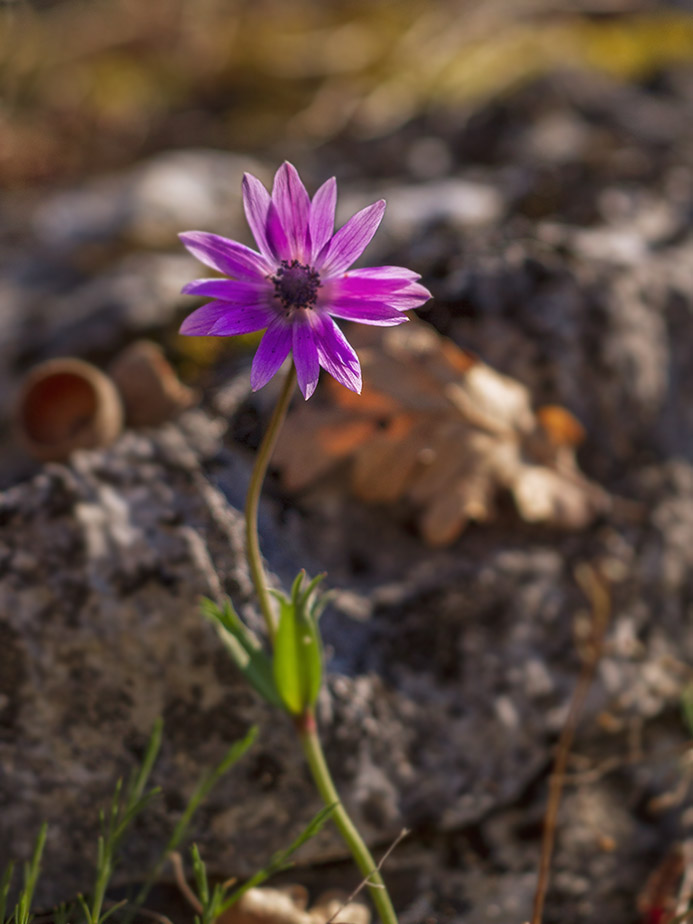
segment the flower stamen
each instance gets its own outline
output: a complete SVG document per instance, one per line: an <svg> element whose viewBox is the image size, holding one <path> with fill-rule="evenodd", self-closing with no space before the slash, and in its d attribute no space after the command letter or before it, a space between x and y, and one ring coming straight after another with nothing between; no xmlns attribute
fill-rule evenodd
<svg viewBox="0 0 693 924"><path fill-rule="evenodd" d="M282 260L281 264L274 275L269 277L275 288L275 297L281 304L284 310L289 314L299 309L311 309L315 307L320 286L320 277L316 270L295 259L291 261Z"/></svg>

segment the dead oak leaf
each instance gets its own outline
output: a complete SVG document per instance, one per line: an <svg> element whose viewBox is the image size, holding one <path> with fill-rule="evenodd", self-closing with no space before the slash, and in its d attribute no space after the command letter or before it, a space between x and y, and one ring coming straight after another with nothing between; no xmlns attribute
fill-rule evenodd
<svg viewBox="0 0 693 924"><path fill-rule="evenodd" d="M469 521L485 522L493 519L499 494L509 491L523 520L577 530L584 527L609 506L608 494L580 473L573 452L584 436L580 423L566 410L555 405L534 411L527 388L466 353L423 322L415 321L390 329L359 327L349 334L361 358L366 385L360 397L328 379L320 406L312 401L293 412L280 438L275 458L285 489L294 492L303 490L341 463L348 463L350 489L358 499L371 503L391 503L403 499L413 506L423 538L429 545L442 546L454 542Z"/></svg>

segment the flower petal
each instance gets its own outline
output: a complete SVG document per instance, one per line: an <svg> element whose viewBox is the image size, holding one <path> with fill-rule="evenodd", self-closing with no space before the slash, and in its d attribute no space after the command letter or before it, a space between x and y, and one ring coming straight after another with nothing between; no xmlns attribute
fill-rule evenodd
<svg viewBox="0 0 693 924"><path fill-rule="evenodd" d="M267 308L255 306L240 306L221 301L212 301L199 308L184 320L180 329L180 334L192 336L228 336L249 333L265 328L273 318L272 312Z"/></svg>
<svg viewBox="0 0 693 924"><path fill-rule="evenodd" d="M280 216L274 202L270 202L267 215L266 228L266 239L269 246L277 261L292 259L293 254Z"/></svg>
<svg viewBox="0 0 693 924"><path fill-rule="evenodd" d="M400 278L386 278L378 277L366 278L359 276L355 273L349 272L338 277L330 279L323 285L320 293L321 301L326 304L342 297L361 298L372 300L388 301L389 297L404 291L408 291L408 287L413 284L408 280Z"/></svg>
<svg viewBox="0 0 693 924"><path fill-rule="evenodd" d="M431 293L423 286L417 282L399 279L377 278L367 278L357 275L357 270L329 280L323 286L319 294L319 305L331 312L333 305L344 302L355 307L359 300L384 304L394 309L405 311L419 307L431 297Z"/></svg>
<svg viewBox="0 0 693 924"><path fill-rule="evenodd" d="M337 185L336 180L333 176L325 182L314 195L310 208L309 228L312 245L312 259L315 260L321 250L330 239L334 232L335 215L337 196Z"/></svg>
<svg viewBox="0 0 693 924"><path fill-rule="evenodd" d="M264 386L277 372L286 358L291 348L292 338L292 327L282 318L275 317L269 325L254 357L250 375L251 388L255 391Z"/></svg>
<svg viewBox="0 0 693 924"><path fill-rule="evenodd" d="M327 276L333 276L343 272L361 255L370 242L381 223L385 208L385 200L380 200L355 214L324 246L316 259L316 269Z"/></svg>
<svg viewBox="0 0 693 924"><path fill-rule="evenodd" d="M382 296L382 300L392 307L404 311L410 310L419 307L431 298L431 294L427 288L415 282L409 284L406 288L400 289L391 295Z"/></svg>
<svg viewBox="0 0 693 924"><path fill-rule="evenodd" d="M385 303L380 301L372 301L356 298L348 298L344 297L335 301L326 309L329 314L339 318L376 326L395 326L408 320L405 314Z"/></svg>
<svg viewBox="0 0 693 924"><path fill-rule="evenodd" d="M252 233L263 256L270 261L274 261L275 255L267 240L267 217L271 199L269 194L260 180L251 174L245 173L242 183L242 190L244 209L246 217Z"/></svg>
<svg viewBox="0 0 693 924"><path fill-rule="evenodd" d="M353 277L367 279L398 279L404 282L410 282L415 281L421 278L419 274L404 267L388 265L371 267L349 270L348 276Z"/></svg>
<svg viewBox="0 0 693 924"><path fill-rule="evenodd" d="M309 219L310 207L310 199L295 167L288 162L284 162L275 175L272 193L272 200L276 208L288 241L292 256L304 263L309 259L310 249Z"/></svg>
<svg viewBox="0 0 693 924"><path fill-rule="evenodd" d="M329 316L320 316L313 329L320 365L341 384L360 395L362 388L361 368L357 354L348 342L340 329Z"/></svg>
<svg viewBox="0 0 693 924"><path fill-rule="evenodd" d="M186 295L214 298L234 304L259 305L268 302L271 298L271 290L265 280L257 283L240 282L236 280L226 279L210 278L194 280L185 285L181 292Z"/></svg>
<svg viewBox="0 0 693 924"><path fill-rule="evenodd" d="M318 382L320 366L318 357L318 353L313 333L312 325L307 322L295 322L293 326L293 358L296 369L299 388L307 401L314 392Z"/></svg>
<svg viewBox="0 0 693 924"><path fill-rule="evenodd" d="M272 269L264 257L242 244L211 233L192 231L183 233L178 236L188 251L204 264L226 275L250 279L266 276Z"/></svg>

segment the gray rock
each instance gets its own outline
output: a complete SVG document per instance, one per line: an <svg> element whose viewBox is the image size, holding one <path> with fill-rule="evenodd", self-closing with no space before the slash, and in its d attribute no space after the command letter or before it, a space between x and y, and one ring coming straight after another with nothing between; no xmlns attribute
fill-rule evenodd
<svg viewBox="0 0 693 924"><path fill-rule="evenodd" d="M131 770L158 714L166 723L163 753L154 776L167 796L153 805L127 850L120 876L133 880L153 858L201 772L255 721L263 728L259 744L211 797L193 833L215 873L247 875L293 837L318 806L287 720L271 713L247 689L197 610L198 597L228 591L250 625L258 626L242 549L242 519L211 481L225 464L219 452L222 424L200 412L189 412L177 423L149 433L128 433L110 451L75 454L71 466L49 466L32 481L7 491L0 500L1 542L0 611L2 699L0 717L1 863L11 856L25 857L41 820L51 823L40 901L53 901L89 887L98 809L109 798L115 779ZM352 602L324 616L327 648L335 653L319 712L331 765L353 814L373 844L388 842L405 823L454 832L515 801L548 762L550 738L560 729L579 664L572 640L571 616L584 605L571 573L586 551L566 536L553 548L507 532L485 544L465 544L455 553L426 553L413 541L395 547L399 575L380 591L360 585L369 607L354 607L359 582L351 581ZM607 567L610 556L622 564L613 634L587 715L606 708L645 721L677 706L686 670L671 669L693 655L693 630L681 599L693 546L693 472L683 465L652 471L642 490L652 495L652 524L641 533L615 528L599 541ZM320 557L322 527L313 523L308 536L279 525L267 507L265 548L280 548L283 572ZM351 540L376 561L382 533L360 530L343 515L343 556ZM329 828L304 851L308 861L343 856L343 846ZM661 610L664 581L669 604Z"/></svg>
<svg viewBox="0 0 693 924"><path fill-rule="evenodd" d="M686 349L693 336L693 277L688 269L691 252L690 233L675 243L656 237L652 241L634 219L632 226L606 224L587 229L544 223L536 225L536 239L518 242L522 229L518 225L508 239L506 232L481 233L467 242L463 268L448 274L438 295L451 306L448 334L462 346L479 353L487 363L527 384L537 404L558 402L576 414L595 443L588 448L598 469L623 463L646 444L667 457L679 453L693 459L693 428L689 403L679 398L691 388L691 368ZM451 262L454 266L460 259L451 247Z"/></svg>
<svg viewBox="0 0 693 924"><path fill-rule="evenodd" d="M197 602L200 594L219 595L221 581L243 608L250 593L241 555L241 521L201 474L199 459L215 452L220 428L199 414L189 414L179 428L164 428L154 439L129 433L112 453L75 454L71 468L50 465L35 480L5 493L1 501L3 578L1 582L3 702L1 732L3 858L26 855L41 818L51 824L40 901L52 901L88 887L94 856L96 814L117 779L132 767L157 715L165 717L166 741L156 775L171 801L155 805L125 867L132 874L153 857L153 850L203 768L219 758L225 747L262 716L223 656L212 631L199 616ZM232 848L226 837L231 829L245 830L251 857L259 821L237 793L238 779L223 785L215 803L217 818L208 835L220 848L219 860L228 862ZM279 721L273 740L287 742L287 729ZM252 776L259 753L240 773Z"/></svg>
<svg viewBox="0 0 693 924"><path fill-rule="evenodd" d="M369 196L361 190L343 193L338 206L337 221L338 226L359 210L379 198L386 198L387 208L380 232L369 248L369 259L376 262L384 257L392 247L408 242L413 233L441 221L448 221L453 228L473 230L495 224L502 218L506 201L503 193L485 180L458 177L441 179L436 177L424 183L380 187L377 192Z"/></svg>
<svg viewBox="0 0 693 924"><path fill-rule="evenodd" d="M292 837L317 807L287 719L271 715L246 688L196 607L200 594L218 597L225 588L252 626L257 624L242 549L242 519L207 478L203 469L218 452L221 425L199 412L190 412L179 423L148 434L127 433L111 451L75 454L70 466L49 466L33 481L9 490L0 501L2 532L0 595L3 688L0 743L3 859L26 856L41 820L49 821L50 831L40 901L54 901L88 888L94 853L97 813L110 794L116 777L130 771L157 715L166 722L163 753L154 775L167 796L153 806L127 853L121 875L135 879L152 859L199 775L256 721L264 730L254 754L210 798L195 834L215 871L247 876ZM392 837L407 818L437 818L446 826L479 816L499 800L511 798L536 767L536 760L504 761L505 743L519 731L470 703L471 713L449 724L459 707L454 689L440 687L429 673L418 680L403 667L403 684L394 685L369 669L356 672L363 636L340 650L342 669L332 675L321 709L330 756L348 802L371 841ZM344 848L328 830L307 850L307 857L341 856ZM350 618L335 612L327 628L328 645L346 637ZM477 755L486 768L481 774L465 736L481 734L490 747ZM487 782L487 773L498 781L496 795L482 794ZM374 623L369 628L370 643L378 641Z"/></svg>
<svg viewBox="0 0 693 924"><path fill-rule="evenodd" d="M242 223L241 184L243 171L265 174L255 160L220 151L192 149L162 153L138 165L130 171L92 180L81 189L64 191L48 197L34 213L34 225L38 240L53 247L72 248L100 241L110 243L125 239L142 245L157 246L169 244L179 231L197 229L237 234Z"/></svg>

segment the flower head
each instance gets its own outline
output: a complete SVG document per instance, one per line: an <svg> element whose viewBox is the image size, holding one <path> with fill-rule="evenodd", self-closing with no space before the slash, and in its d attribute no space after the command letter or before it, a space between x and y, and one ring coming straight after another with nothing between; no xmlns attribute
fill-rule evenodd
<svg viewBox="0 0 693 924"><path fill-rule="evenodd" d="M182 293L212 298L183 322L182 335L230 336L266 329L252 363L251 386L256 391L272 378L292 350L300 389L307 400L314 392L321 367L349 389L361 392L360 360L332 318L388 327L408 320L403 312L421 306L431 295L418 281L419 275L403 267L385 266L347 271L368 246L384 215L385 203L383 199L357 213L335 233L334 226L337 189L335 178L326 181L311 200L295 168L286 161L276 173L271 196L257 178L246 173L242 188L245 213L260 252L214 234L194 231L179 235L186 248L203 263L230 278L199 279L185 286Z"/></svg>

